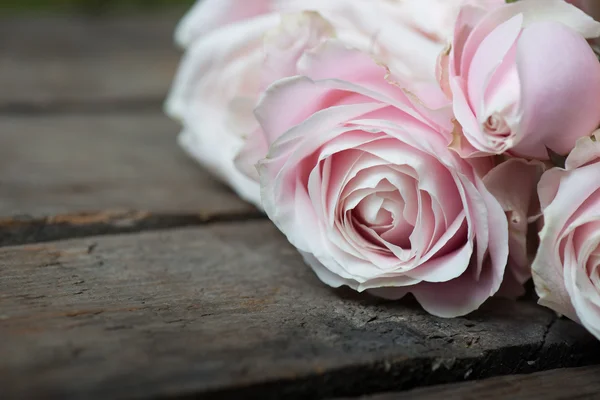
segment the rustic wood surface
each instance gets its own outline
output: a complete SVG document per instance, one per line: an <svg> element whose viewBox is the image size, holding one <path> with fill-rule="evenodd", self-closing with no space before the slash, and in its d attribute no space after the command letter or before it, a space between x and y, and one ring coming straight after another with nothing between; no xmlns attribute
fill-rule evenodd
<svg viewBox="0 0 600 400"><path fill-rule="evenodd" d="M600 344L579 326L529 302L513 302L495 299L469 317L446 320L428 316L413 301L387 302L342 290L333 290L322 285L280 233L258 213L186 157L175 143L178 126L162 115L161 107L180 54L172 45L172 31L180 13L106 18L58 17L0 17L0 247L0 311L0 399L49 398L63 399L146 398L327 398L364 395L495 376L600 363ZM526 379L543 393L558 377L553 374L506 378L506 383ZM594 390L595 376L587 370L566 371L581 388ZM479 382L450 388L460 391L486 392ZM430 390L451 390L444 386Z"/></svg>
<svg viewBox="0 0 600 400"><path fill-rule="evenodd" d="M582 400L587 399L591 400L600 398L600 367L583 367L585 368L561 369L525 375L515 375L492 378L474 382L436 386L408 391L361 397L362 400L480 400L500 400L504 399L517 400L570 400L575 399Z"/></svg>
<svg viewBox="0 0 600 400"><path fill-rule="evenodd" d="M99 237L0 249L3 278L0 282L0 380L0 399L45 398L150 398L201 394L205 398L318 398L353 395L566 366L576 366L600 361L600 344L578 326L532 304L495 300L470 317L447 320L428 316L416 305L409 302L386 302L324 287L283 237L267 220L128 235Z"/></svg>
<svg viewBox="0 0 600 400"><path fill-rule="evenodd" d="M0 122L0 244L20 243L99 233L125 231L193 224L239 216L255 217L259 213L189 159L176 144L176 137L179 127L162 114L153 112L130 113L122 114L61 114L49 116L2 116Z"/></svg>
<svg viewBox="0 0 600 400"><path fill-rule="evenodd" d="M4 16L0 18L0 141L0 246L98 234L193 225L214 221L260 217L259 213L187 158L175 143L179 126L162 114L162 105L181 54L173 45L173 31L182 11L165 14L101 18L67 16L37 17Z"/></svg>
<svg viewBox="0 0 600 400"><path fill-rule="evenodd" d="M160 107L180 57L180 53L173 44L173 31L181 12L175 12L152 16L134 15L106 18L55 16L22 17L11 15L0 16L0 111L26 112L31 111L69 111L75 109L102 109L117 110L123 107Z"/></svg>

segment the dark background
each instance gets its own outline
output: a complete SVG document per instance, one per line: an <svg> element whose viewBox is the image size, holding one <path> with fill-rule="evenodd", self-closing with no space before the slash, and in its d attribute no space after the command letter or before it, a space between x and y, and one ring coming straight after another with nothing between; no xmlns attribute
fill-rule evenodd
<svg viewBox="0 0 600 400"><path fill-rule="evenodd" d="M157 12L166 8L186 8L193 4L195 0L3 0L0 5L0 11L3 13L27 13L31 12L42 13L64 13L81 12L100 15L108 13L133 12L138 11L151 12Z"/></svg>

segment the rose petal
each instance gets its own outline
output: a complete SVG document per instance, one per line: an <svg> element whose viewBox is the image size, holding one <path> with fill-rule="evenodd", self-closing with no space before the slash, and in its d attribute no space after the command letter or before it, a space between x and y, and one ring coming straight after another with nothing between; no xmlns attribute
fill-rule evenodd
<svg viewBox="0 0 600 400"><path fill-rule="evenodd" d="M559 23L544 22L535 24L524 30L518 44L517 64L522 85L521 102L521 111L523 118L518 134L520 141L512 150L517 154L547 160L547 147L560 154L568 154L581 136L589 135L600 124L600 108L596 106L600 101L600 64L587 43L580 35ZM549 85L547 79L551 75L553 84Z"/></svg>

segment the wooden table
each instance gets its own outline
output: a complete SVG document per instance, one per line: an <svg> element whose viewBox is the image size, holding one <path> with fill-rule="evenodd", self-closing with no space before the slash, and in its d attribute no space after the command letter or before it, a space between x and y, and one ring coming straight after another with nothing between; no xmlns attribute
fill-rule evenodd
<svg viewBox="0 0 600 400"><path fill-rule="evenodd" d="M495 298L471 316L449 320L430 317L412 301L389 302L323 286L268 220L187 158L174 142L179 127L162 114L162 103L180 56L170 41L177 15L100 19L77 17L6 18L0 24L0 247L0 399L116 399L125 398L290 399L363 397L367 399L504 398L600 398L600 367L585 367L600 362L600 344L577 325L535 305L531 299L516 303Z"/></svg>

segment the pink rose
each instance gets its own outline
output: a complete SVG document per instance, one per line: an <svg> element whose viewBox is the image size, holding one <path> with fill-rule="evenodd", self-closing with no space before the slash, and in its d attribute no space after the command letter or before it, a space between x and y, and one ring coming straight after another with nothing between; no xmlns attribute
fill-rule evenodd
<svg viewBox="0 0 600 400"><path fill-rule="evenodd" d="M544 174L538 188L540 200L543 212L544 226L540 233L540 245L532 268L536 290L540 298L539 303L583 324L590 332L600 339L600 137L600 130L592 138L588 137L582 138L567 159L565 169L554 168Z"/></svg>
<svg viewBox="0 0 600 400"><path fill-rule="evenodd" d="M463 7L457 21L452 48L448 55L441 58L440 78L443 87L452 99L455 116L462 127L462 137L458 136L454 144L463 156L509 153L529 158L548 159L547 148L564 155L568 154L579 137L588 135L600 124L600 64L585 39L600 36L600 24L575 7L560 0L522 0L488 11L470 6Z"/></svg>
<svg viewBox="0 0 600 400"><path fill-rule="evenodd" d="M411 103L405 92L384 79L385 71L364 53L348 49L338 42L329 40L305 56L298 76L281 80L268 89L256 111L270 149L266 159L259 164L263 204L268 215L326 284L336 287L346 285L358 291L368 290L377 295L388 298L400 298L411 292L428 312L439 316L452 317L469 313L498 291L503 278L508 254L508 228L504 210L487 189L480 176L491 169L491 159L464 160L448 148L448 135L452 129L451 116L442 111L435 112Z"/></svg>
<svg viewBox="0 0 600 400"><path fill-rule="evenodd" d="M254 164L266 154L266 145L256 133L258 125L253 115L253 110L262 92L278 79L296 74L296 62L322 38L333 34L347 45L370 53L390 68L390 73L403 82L404 87L417 94L426 93L426 97L434 107L448 101L437 86L435 70L437 56L444 47L450 35L455 17L463 0L407 0L400 2L385 0L202 0L197 3L180 24L176 33L177 42L187 50L166 105L167 113L184 124L179 140L184 149L239 193L241 197L260 207L260 194ZM502 0L468 0L468 2L488 6ZM302 11L319 11L321 19L313 13L286 15Z"/></svg>

